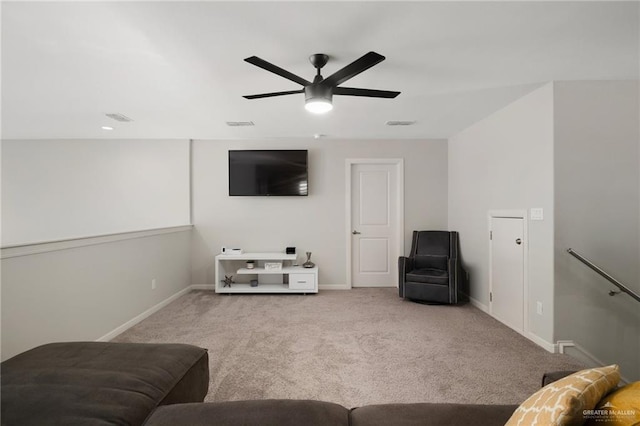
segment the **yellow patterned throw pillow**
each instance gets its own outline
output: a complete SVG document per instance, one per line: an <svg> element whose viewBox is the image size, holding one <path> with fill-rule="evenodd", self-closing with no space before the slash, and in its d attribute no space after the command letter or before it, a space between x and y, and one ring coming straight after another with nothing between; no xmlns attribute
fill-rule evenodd
<svg viewBox="0 0 640 426"><path fill-rule="evenodd" d="M585 414L588 420L586 426L636 426L640 425L640 380L622 387L609 394L598 403L595 409Z"/></svg>
<svg viewBox="0 0 640 426"><path fill-rule="evenodd" d="M515 411L505 426L528 426L537 425L552 426L581 425L584 421L584 410L592 410L604 395L616 387L620 379L619 369L616 364L611 366L582 370L550 384L539 390L521 404Z"/></svg>

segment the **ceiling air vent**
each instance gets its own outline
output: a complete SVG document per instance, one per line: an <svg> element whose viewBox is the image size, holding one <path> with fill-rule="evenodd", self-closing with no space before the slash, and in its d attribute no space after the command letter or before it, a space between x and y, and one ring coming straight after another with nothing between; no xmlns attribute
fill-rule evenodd
<svg viewBox="0 0 640 426"><path fill-rule="evenodd" d="M250 126L254 126L254 123L251 121L227 121L226 123L228 126L235 127Z"/></svg>
<svg viewBox="0 0 640 426"><path fill-rule="evenodd" d="M390 120L392 121L387 121L385 124L388 126L408 126L412 125L416 123L415 121L408 121L394 120Z"/></svg>
<svg viewBox="0 0 640 426"><path fill-rule="evenodd" d="M105 115L110 118L117 121L122 122L129 122L133 121L132 119L122 114L116 113L106 113Z"/></svg>

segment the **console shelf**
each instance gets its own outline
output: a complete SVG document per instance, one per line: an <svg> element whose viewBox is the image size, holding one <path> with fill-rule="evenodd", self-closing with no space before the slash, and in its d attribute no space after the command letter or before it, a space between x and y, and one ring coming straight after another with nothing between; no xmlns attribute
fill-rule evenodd
<svg viewBox="0 0 640 426"><path fill-rule="evenodd" d="M318 293L317 277L319 268L304 268L300 266L293 266L298 256L282 253L262 253L224 254L215 256L215 292L220 293ZM239 281L250 281L252 274L258 281L258 286L253 287L247 282L234 283L226 287L222 281L224 277L229 275L233 276L234 280L241 276L247 277ZM264 262L283 262L281 270L264 269ZM247 260L254 260L256 264L255 268L250 269L245 267Z"/></svg>
<svg viewBox="0 0 640 426"><path fill-rule="evenodd" d="M240 275L253 274L280 274L303 273L313 270L315 268L304 268L297 266L284 266L281 270L269 270L262 267L256 267L252 269L246 268L241 268L236 271L236 274Z"/></svg>

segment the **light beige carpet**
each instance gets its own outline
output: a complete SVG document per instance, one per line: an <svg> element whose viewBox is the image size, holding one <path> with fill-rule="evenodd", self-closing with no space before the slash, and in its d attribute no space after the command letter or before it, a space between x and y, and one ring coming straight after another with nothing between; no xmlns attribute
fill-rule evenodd
<svg viewBox="0 0 640 426"><path fill-rule="evenodd" d="M278 398L319 399L353 407L376 403L406 402L519 403L539 388L542 374L546 371L584 368L579 362L565 355L549 353L469 304L461 306L443 306L423 305L399 299L396 289L356 289L349 291L322 291L316 295L218 295L210 291L194 291L184 296L114 339L121 342L172 342L193 344L209 349L211 380L207 401Z"/></svg>

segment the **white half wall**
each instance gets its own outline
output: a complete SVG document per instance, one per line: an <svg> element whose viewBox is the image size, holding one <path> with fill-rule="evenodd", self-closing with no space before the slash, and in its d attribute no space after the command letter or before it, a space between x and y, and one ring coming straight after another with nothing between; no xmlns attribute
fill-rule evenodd
<svg viewBox="0 0 640 426"><path fill-rule="evenodd" d="M2 247L7 246L190 224L189 199L189 140L110 140L2 140Z"/></svg>
<svg viewBox="0 0 640 426"><path fill-rule="evenodd" d="M282 251L288 246L295 246L301 261L305 251L312 251L312 259L319 267L319 285L345 285L347 281L346 272L345 231L345 160L349 158L404 158L405 206L405 253L409 251L412 231L420 229L447 229L447 144L445 140L361 140L303 139L298 140L225 141L197 140L193 142L193 203L194 239L192 280L194 284L214 284L214 256L220 252L221 246L239 247L247 251ZM228 197L228 149L309 149L309 197Z"/></svg>
<svg viewBox="0 0 640 426"><path fill-rule="evenodd" d="M463 264L470 274L470 296L483 306L489 306L489 244L488 211L493 210L527 210L534 208L542 208L544 212L544 221L528 221L528 307L529 317L524 320L528 322L528 331L549 344L553 344L553 207L553 84L546 84L453 137L449 141L448 169L449 187L448 228L460 232L460 247ZM536 314L536 304L539 300L543 305L543 315Z"/></svg>
<svg viewBox="0 0 640 426"><path fill-rule="evenodd" d="M2 296L1 316L2 332L2 360L41 344L59 341L90 341L99 339L190 285L190 230L181 231L14 257L3 258L1 262ZM151 280L156 279L156 290L152 289ZM12 249L2 249L3 256Z"/></svg>
<svg viewBox="0 0 640 426"><path fill-rule="evenodd" d="M639 131L640 119L638 81L609 82L555 82L555 229L556 337L560 340L571 340L603 362L620 364L623 377L633 380L640 380L640 304L625 294L609 297L607 292L615 287L567 253L565 249L572 248L592 261L636 292L640 294L640 238Z"/></svg>

